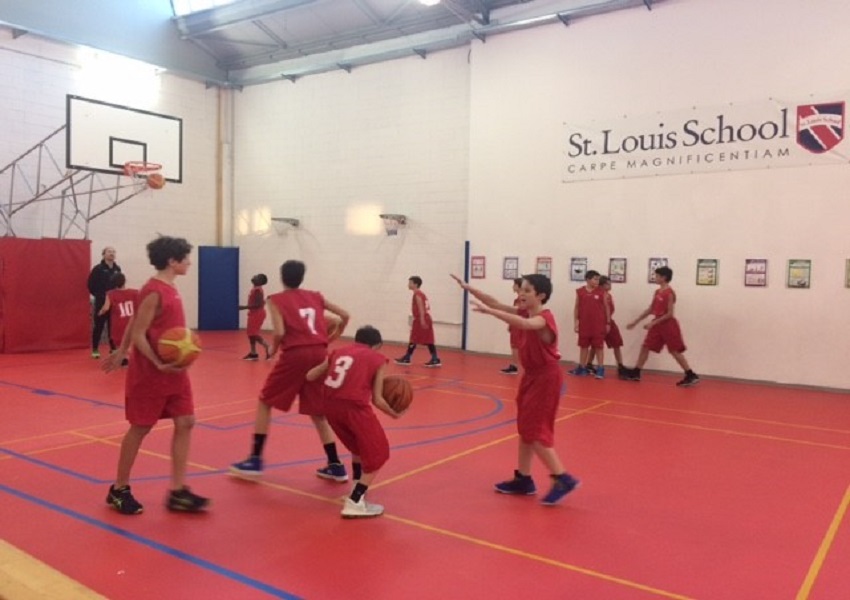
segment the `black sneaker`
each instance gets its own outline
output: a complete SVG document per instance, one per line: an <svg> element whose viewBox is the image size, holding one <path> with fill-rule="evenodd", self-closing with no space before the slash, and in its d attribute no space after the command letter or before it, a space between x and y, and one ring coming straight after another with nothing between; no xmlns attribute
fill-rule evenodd
<svg viewBox="0 0 850 600"><path fill-rule="evenodd" d="M512 364L507 367L500 370L502 374L511 375L517 375L519 371L518 367Z"/></svg>
<svg viewBox="0 0 850 600"><path fill-rule="evenodd" d="M621 365L618 365L618 369L617 370L618 374L618 378L621 380L626 380L628 379L629 369Z"/></svg>
<svg viewBox="0 0 850 600"><path fill-rule="evenodd" d="M113 507L121 514L132 515L141 514L143 511L143 507L133 496L129 486L116 489L114 486L110 486L108 494L106 498L106 503Z"/></svg>
<svg viewBox="0 0 850 600"><path fill-rule="evenodd" d="M398 358L393 361L397 364L404 365L408 365L412 362L411 361L410 357L406 356L405 356Z"/></svg>
<svg viewBox="0 0 850 600"><path fill-rule="evenodd" d="M181 490L173 491L169 492L166 502L166 506L168 510L179 512L189 512L194 513L204 511L209 505L209 499L195 494L191 492L188 486L184 486Z"/></svg>
<svg viewBox="0 0 850 600"><path fill-rule="evenodd" d="M259 355L256 353L248 353L246 356L242 357L242 360L249 361L256 361L259 359Z"/></svg>
<svg viewBox="0 0 850 600"><path fill-rule="evenodd" d="M588 364L584 366L586 367L585 368L590 375L596 375L597 369L592 364Z"/></svg>
<svg viewBox="0 0 850 600"><path fill-rule="evenodd" d="M630 369L626 368L625 371L625 375L624 379L628 381L641 382L641 375L639 369Z"/></svg>
<svg viewBox="0 0 850 600"><path fill-rule="evenodd" d="M424 364L425 367L430 368L438 368L442 366L441 360L438 358L432 358L432 359L425 363Z"/></svg>
<svg viewBox="0 0 850 600"><path fill-rule="evenodd" d="M513 479L497 483L494 486L495 491L499 493L513 495L532 495L536 494L536 487L531 476L523 476L519 471L515 470Z"/></svg>
<svg viewBox="0 0 850 600"><path fill-rule="evenodd" d="M684 378L675 385L682 387L690 387L695 385L699 383L700 379L697 374L693 372L689 374L686 374Z"/></svg>

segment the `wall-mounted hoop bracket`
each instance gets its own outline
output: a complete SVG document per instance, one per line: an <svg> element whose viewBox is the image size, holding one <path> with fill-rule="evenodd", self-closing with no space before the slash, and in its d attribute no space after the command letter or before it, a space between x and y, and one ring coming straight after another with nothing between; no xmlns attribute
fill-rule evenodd
<svg viewBox="0 0 850 600"><path fill-rule="evenodd" d="M288 230L298 228L300 225L300 220L296 218L284 217L272 217L271 220L273 226L278 234L279 235L285 235Z"/></svg>

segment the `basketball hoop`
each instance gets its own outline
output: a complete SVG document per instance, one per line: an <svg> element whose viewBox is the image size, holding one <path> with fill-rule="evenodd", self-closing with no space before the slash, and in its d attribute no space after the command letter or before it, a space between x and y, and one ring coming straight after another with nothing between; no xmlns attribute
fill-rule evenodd
<svg viewBox="0 0 850 600"><path fill-rule="evenodd" d="M144 161L128 161L124 163L123 171L125 176L132 178L134 187L141 189L148 188L160 189L164 184L164 180L161 176L156 179L155 182L150 179L152 175L157 174L162 169L162 164Z"/></svg>
<svg viewBox="0 0 850 600"><path fill-rule="evenodd" d="M385 231L387 236L397 236L400 228L406 225L406 216L398 214L381 214L380 217L384 223Z"/></svg>

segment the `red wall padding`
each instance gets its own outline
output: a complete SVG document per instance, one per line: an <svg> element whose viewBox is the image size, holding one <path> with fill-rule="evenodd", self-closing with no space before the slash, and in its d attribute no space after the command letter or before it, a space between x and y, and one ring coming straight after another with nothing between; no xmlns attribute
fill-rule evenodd
<svg viewBox="0 0 850 600"><path fill-rule="evenodd" d="M90 303L86 284L90 268L90 240L28 239L7 237L0 239L0 352L8 353L27 352L89 347L91 334Z"/></svg>

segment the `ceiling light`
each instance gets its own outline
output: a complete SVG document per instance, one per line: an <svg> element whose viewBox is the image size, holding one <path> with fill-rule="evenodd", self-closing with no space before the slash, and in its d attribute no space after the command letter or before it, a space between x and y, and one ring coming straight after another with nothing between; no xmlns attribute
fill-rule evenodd
<svg viewBox="0 0 850 600"><path fill-rule="evenodd" d="M439 4L440 0L418 0L422 5L429 6L434 6L438 4Z"/></svg>

